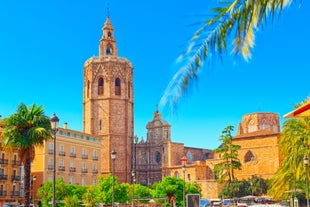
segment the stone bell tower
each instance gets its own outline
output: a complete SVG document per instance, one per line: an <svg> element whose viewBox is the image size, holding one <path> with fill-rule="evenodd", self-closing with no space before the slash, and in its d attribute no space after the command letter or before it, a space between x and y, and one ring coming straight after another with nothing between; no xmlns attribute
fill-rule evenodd
<svg viewBox="0 0 310 207"><path fill-rule="evenodd" d="M101 172L104 176L110 174L114 165L114 174L119 177L120 182L130 182L131 178L131 162L132 152L131 148L134 136L133 104L134 103L133 94L133 68L129 60L125 58L118 57L116 43L114 36L114 30L108 15L103 27L103 34L99 46L99 56L92 57L85 62L84 67L84 81L83 104L83 132L102 136L102 150L101 157L103 162ZM113 165L110 154L112 150L116 150L116 158Z"/></svg>

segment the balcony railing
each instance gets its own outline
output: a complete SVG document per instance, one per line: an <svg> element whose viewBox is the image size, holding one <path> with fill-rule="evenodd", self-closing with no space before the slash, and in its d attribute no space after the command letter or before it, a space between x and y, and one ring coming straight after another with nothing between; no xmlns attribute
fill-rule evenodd
<svg viewBox="0 0 310 207"><path fill-rule="evenodd" d="M93 174L98 174L98 170L97 169L93 169Z"/></svg>
<svg viewBox="0 0 310 207"><path fill-rule="evenodd" d="M54 154L54 149L49 149L48 154Z"/></svg>
<svg viewBox="0 0 310 207"><path fill-rule="evenodd" d="M70 158L71 157L75 158L76 157L76 153L71 152L70 154Z"/></svg>
<svg viewBox="0 0 310 207"><path fill-rule="evenodd" d="M22 178L21 177L16 175L12 175L11 178L12 181L18 181Z"/></svg>
<svg viewBox="0 0 310 207"><path fill-rule="evenodd" d="M88 159L88 155L86 154L82 154L82 159Z"/></svg>
<svg viewBox="0 0 310 207"><path fill-rule="evenodd" d="M3 190L1 191L0 192L0 196L6 196L7 194L7 192Z"/></svg>
<svg viewBox="0 0 310 207"><path fill-rule="evenodd" d="M17 160L12 160L12 165L19 166L21 165L19 161Z"/></svg>
<svg viewBox="0 0 310 207"><path fill-rule="evenodd" d="M54 165L48 165L48 170L54 170Z"/></svg>
<svg viewBox="0 0 310 207"><path fill-rule="evenodd" d="M82 168L82 173L87 173L88 172L86 168Z"/></svg>
<svg viewBox="0 0 310 207"><path fill-rule="evenodd" d="M98 156L93 156L93 160L98 160Z"/></svg>
<svg viewBox="0 0 310 207"><path fill-rule="evenodd" d="M1 174L0 176L0 180L7 180L7 175Z"/></svg>
<svg viewBox="0 0 310 207"><path fill-rule="evenodd" d="M8 159L0 159L0 164L8 164Z"/></svg>
<svg viewBox="0 0 310 207"><path fill-rule="evenodd" d="M65 166L59 166L59 171L65 171Z"/></svg>
<svg viewBox="0 0 310 207"><path fill-rule="evenodd" d="M16 197L20 196L20 192L18 191L11 191L11 195L12 197Z"/></svg>
<svg viewBox="0 0 310 207"><path fill-rule="evenodd" d="M64 151L60 151L59 154L59 156L65 156L65 152Z"/></svg>
<svg viewBox="0 0 310 207"><path fill-rule="evenodd" d="M70 167L69 171L72 172L76 172L76 168L74 167Z"/></svg>

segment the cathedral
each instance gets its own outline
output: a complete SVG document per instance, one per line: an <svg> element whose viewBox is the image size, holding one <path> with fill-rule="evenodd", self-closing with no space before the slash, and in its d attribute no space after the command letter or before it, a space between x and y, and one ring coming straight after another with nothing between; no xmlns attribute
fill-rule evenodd
<svg viewBox="0 0 310 207"><path fill-rule="evenodd" d="M113 27L109 15L103 26L103 32L99 45L99 55L92 57L85 61L84 68L83 103L83 131L70 130L66 122L58 131L55 147L53 140L46 141L43 147L36 147L35 158L32 164L32 194L35 199L37 190L45 181L53 179L53 170L56 169L56 179L62 178L67 183L82 185L97 185L99 174L105 177L111 174L118 176L119 182L138 183L148 186L161 181L164 176L171 176L181 178L188 182L194 182L200 184L202 192L201 198L217 198L221 186L214 181L216 177L212 172L214 165L222 160L220 153L215 153L210 149L195 148L186 146L182 143L173 142L171 135L171 125L163 119L158 109L154 111L152 120L146 123L147 132L146 139L139 139L134 136L134 103L133 70L131 62L127 59L119 56ZM237 135L233 137L233 143L241 146L239 154L243 169L236 171L236 178L241 179L246 179L254 175L265 178L271 178L278 168L280 161L279 156L278 141L280 134L279 118L277 114L266 112L258 112L244 115L238 127ZM23 167L16 164L18 159L18 152L7 152L2 149L2 160L8 160L0 166L0 170L4 174L18 178L14 180L0 180L0 190L17 192L14 197L0 195L0 201L18 200L22 199L23 189ZM54 166L54 156L56 160L56 166ZM56 148L56 155L54 155L54 148ZM111 152L116 157L111 157Z"/></svg>

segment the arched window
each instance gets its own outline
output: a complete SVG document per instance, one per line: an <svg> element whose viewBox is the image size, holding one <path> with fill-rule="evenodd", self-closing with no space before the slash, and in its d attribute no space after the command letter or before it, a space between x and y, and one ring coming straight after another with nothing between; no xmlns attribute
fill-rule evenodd
<svg viewBox="0 0 310 207"><path fill-rule="evenodd" d="M89 97L90 83L88 79L87 84L87 93L86 91L87 95L87 98L89 98Z"/></svg>
<svg viewBox="0 0 310 207"><path fill-rule="evenodd" d="M156 158L156 163L161 163L161 156L160 152L157 151L155 156Z"/></svg>
<svg viewBox="0 0 310 207"><path fill-rule="evenodd" d="M115 81L115 95L121 95L121 80L118 78L116 78Z"/></svg>
<svg viewBox="0 0 310 207"><path fill-rule="evenodd" d="M106 54L109 55L111 55L113 51L112 47L109 45L108 45L106 50Z"/></svg>
<svg viewBox="0 0 310 207"><path fill-rule="evenodd" d="M112 33L110 32L108 32L108 39L111 39L112 37Z"/></svg>
<svg viewBox="0 0 310 207"><path fill-rule="evenodd" d="M187 159L189 159L186 161L190 163L193 162L193 156L191 152L189 150L186 154Z"/></svg>
<svg viewBox="0 0 310 207"><path fill-rule="evenodd" d="M244 161L245 162L250 162L255 160L255 158L254 154L250 151L249 151L245 154Z"/></svg>
<svg viewBox="0 0 310 207"><path fill-rule="evenodd" d="M103 78L100 77L98 81L98 95L103 95L104 93L104 82Z"/></svg>

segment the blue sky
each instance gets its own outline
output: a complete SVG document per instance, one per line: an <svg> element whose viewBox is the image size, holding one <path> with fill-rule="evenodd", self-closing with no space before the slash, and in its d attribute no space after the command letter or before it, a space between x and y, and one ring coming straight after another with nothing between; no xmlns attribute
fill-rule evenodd
<svg viewBox="0 0 310 207"><path fill-rule="evenodd" d="M1 85L0 114L5 117L15 112L19 103L44 105L46 115L51 116L54 111L60 119L60 125L67 121L69 129L82 130L82 106L83 64L89 58L98 54L99 40L102 34L102 28L107 16L107 4L109 3L110 16L115 32L119 56L128 58L132 62L134 69L134 80L135 100L134 107L135 135L146 137L146 123L152 120L154 112L171 78L177 70L175 62L202 21L207 17L212 1L200 0L187 1L183 0L158 1L94 0L86 1L82 0L24 1L0 1L0 79ZM163 118L172 125L172 141L183 143L187 146L214 149L219 145L218 138L225 127L229 125L237 126L244 114L256 112L271 112L278 113L283 124L283 115L292 110L294 105L307 98L310 91L310 51L310 31L308 26L310 17L310 1L303 1L300 8L299 1L283 12L281 16L274 19L273 24L268 24L257 32L255 46L252 59L247 63L240 58L233 58L229 50L223 60L203 69L200 74L200 79L193 91L180 102L176 114L172 115L167 109L163 110Z"/></svg>

